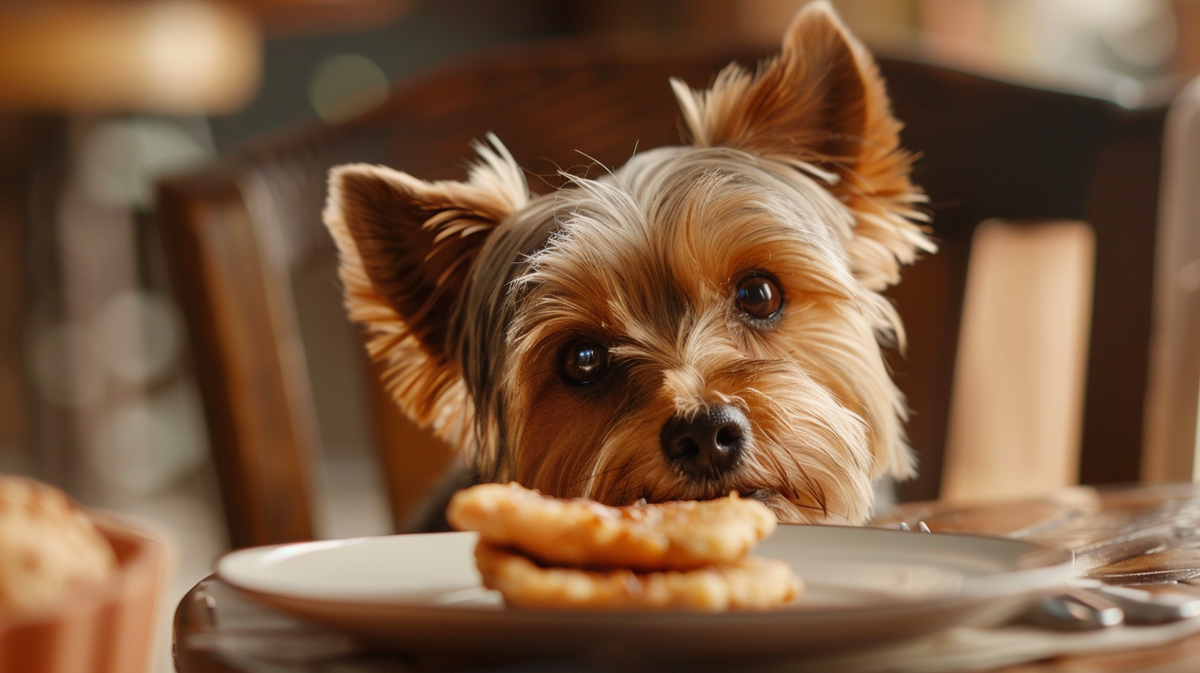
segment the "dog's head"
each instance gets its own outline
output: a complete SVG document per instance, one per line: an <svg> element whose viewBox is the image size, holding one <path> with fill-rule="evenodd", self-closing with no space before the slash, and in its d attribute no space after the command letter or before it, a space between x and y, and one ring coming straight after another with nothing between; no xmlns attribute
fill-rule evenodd
<svg viewBox="0 0 1200 673"><path fill-rule="evenodd" d="M915 467L903 431L905 404L890 378L880 346L903 344L901 321L881 293L920 250L932 251L914 204L923 198L909 180L911 156L899 148L897 123L871 56L848 34L825 2L803 9L787 32L781 54L753 75L731 64L704 93L672 81L693 143L639 153L620 169L597 180L572 177L567 188L533 197L521 171L498 140L490 137L466 182L426 182L380 166L350 165L333 170L325 219L341 251L341 273L351 317L367 327L370 356L387 364L386 384L407 413L462 450L482 480L513 480L555 496L587 496L610 504L717 497L734 490L764 499L783 521L861 521L871 512L873 480L882 476L909 477Z"/></svg>

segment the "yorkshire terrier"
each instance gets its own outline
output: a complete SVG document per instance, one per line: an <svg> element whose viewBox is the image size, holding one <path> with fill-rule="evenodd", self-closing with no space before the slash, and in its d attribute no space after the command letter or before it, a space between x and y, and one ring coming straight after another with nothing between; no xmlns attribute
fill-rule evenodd
<svg viewBox="0 0 1200 673"><path fill-rule="evenodd" d="M514 481L557 497L588 497L607 504L714 498L735 491L768 504L781 522L862 523L872 512L876 479L912 477L916 465L904 432L906 405L890 376L882 348L904 346L903 326L893 305L881 294L921 252L934 252L921 208L923 193L909 181L913 156L899 147L899 129L876 64L824 1L801 9L786 33L780 54L751 74L734 63L722 70L706 92L672 79L691 144L642 151L619 169L595 180L566 174L567 187L545 195L531 194L522 171L498 139L490 135L465 182L427 182L382 166L355 164L334 168L324 218L340 250L340 273L351 318L366 327L369 356L386 365L385 384L408 415L460 450L477 481Z"/></svg>

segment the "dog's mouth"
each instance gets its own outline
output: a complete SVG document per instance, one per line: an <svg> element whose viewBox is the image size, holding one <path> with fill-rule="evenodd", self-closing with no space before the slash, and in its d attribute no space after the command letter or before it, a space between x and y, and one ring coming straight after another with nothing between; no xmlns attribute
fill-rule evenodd
<svg viewBox="0 0 1200 673"><path fill-rule="evenodd" d="M736 492L739 498L748 499L753 499L768 505L773 501L781 497L780 491L775 489L760 488L756 489L730 489L710 496L695 498L697 500L714 500L726 497L731 493ZM678 498L657 499L651 500L643 496L632 503L635 505L644 505L651 502L657 503L673 500Z"/></svg>
<svg viewBox="0 0 1200 673"><path fill-rule="evenodd" d="M779 496L779 491L772 489L755 489L753 490L744 490L738 491L739 497L746 499L754 499L766 504L771 500Z"/></svg>
<svg viewBox="0 0 1200 673"><path fill-rule="evenodd" d="M708 500L719 499L727 496L732 493L736 493L739 498L746 499L752 499L768 505L782 497L781 493L778 489L762 488L756 488L754 489L729 489L721 493L706 497L698 498L701 500Z"/></svg>

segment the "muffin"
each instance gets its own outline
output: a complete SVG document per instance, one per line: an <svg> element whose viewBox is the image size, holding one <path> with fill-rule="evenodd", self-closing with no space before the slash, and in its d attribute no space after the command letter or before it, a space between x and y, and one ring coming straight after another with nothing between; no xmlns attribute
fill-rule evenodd
<svg viewBox="0 0 1200 673"><path fill-rule="evenodd" d="M105 583L117 569L117 559L111 546L80 507L62 491L54 487L28 478L0 474L0 614L19 615L34 613L47 609L62 600L74 588Z"/></svg>

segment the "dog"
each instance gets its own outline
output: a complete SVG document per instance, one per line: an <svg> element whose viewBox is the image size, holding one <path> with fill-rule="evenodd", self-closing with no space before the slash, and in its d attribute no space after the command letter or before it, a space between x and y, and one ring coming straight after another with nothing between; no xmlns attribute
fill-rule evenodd
<svg viewBox="0 0 1200 673"><path fill-rule="evenodd" d="M386 366L385 385L409 416L460 451L475 481L514 481L556 497L583 497L614 505L741 494L767 503L781 522L863 523L872 512L876 480L912 478L916 465L905 435L906 402L892 381L883 350L905 345L901 319L882 291L899 280L900 268L933 251L923 193L910 179L913 155L899 146L899 129L875 62L825 1L802 8L785 34L781 53L751 73L733 63L717 74L710 89L697 92L672 79L690 143L638 152L622 167L596 179L564 174L565 187L543 196L531 193L522 171L499 139L489 135L465 181L426 182L386 167L353 163L332 169L324 219L338 246L347 311L366 331L369 356Z"/></svg>

